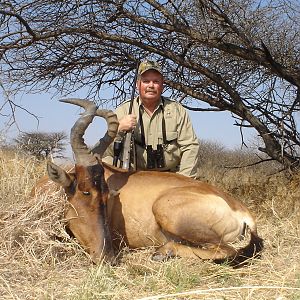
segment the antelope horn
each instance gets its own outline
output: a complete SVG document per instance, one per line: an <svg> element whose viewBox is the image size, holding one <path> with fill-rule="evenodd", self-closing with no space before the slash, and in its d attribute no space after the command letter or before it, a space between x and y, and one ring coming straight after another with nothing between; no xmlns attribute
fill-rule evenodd
<svg viewBox="0 0 300 300"><path fill-rule="evenodd" d="M70 136L71 146L74 153L75 157L76 164L79 164L85 166L90 166L94 165L98 163L97 159L91 153L84 141L83 136L88 126L92 122L97 110L97 106L92 102L84 99L73 98L71 99L62 99L59 101L72 104L77 105L84 108L86 110L75 123L72 128Z"/></svg>
<svg viewBox="0 0 300 300"><path fill-rule="evenodd" d="M116 136L118 129L119 122L115 113L109 110L103 110L97 109L96 114L96 115L101 117L105 119L107 123L108 128L103 138L101 138L97 144L91 150L93 154L101 159L102 159L103 155L107 148L109 146Z"/></svg>

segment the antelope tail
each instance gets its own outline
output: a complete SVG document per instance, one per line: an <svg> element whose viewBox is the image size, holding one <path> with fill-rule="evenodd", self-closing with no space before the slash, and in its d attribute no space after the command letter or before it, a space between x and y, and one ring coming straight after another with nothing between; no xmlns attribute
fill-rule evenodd
<svg viewBox="0 0 300 300"><path fill-rule="evenodd" d="M244 265L247 264L247 260L251 258L259 258L260 254L264 247L263 239L258 236L256 232L251 231L251 235L249 244L243 248L239 249L236 255L233 259L232 263L234 267L239 267Z"/></svg>
<svg viewBox="0 0 300 300"><path fill-rule="evenodd" d="M251 233L250 240L248 245L244 247L239 249L234 255L229 255L229 257L220 259L215 259L214 262L218 264L226 263L234 268L237 268L242 267L248 264L250 258L260 258L260 253L263 249L264 245L263 244L263 239L258 236L256 232L251 231Z"/></svg>

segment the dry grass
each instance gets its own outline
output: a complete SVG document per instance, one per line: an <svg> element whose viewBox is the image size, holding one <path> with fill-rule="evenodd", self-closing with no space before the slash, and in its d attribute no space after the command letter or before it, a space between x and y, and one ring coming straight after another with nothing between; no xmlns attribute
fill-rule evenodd
<svg viewBox="0 0 300 300"><path fill-rule="evenodd" d="M106 265L94 266L75 240L69 238L64 227L63 213L66 202L61 196L61 191L57 191L29 200L29 193L37 179L43 174L45 166L30 158L21 158L1 152L0 179L1 188L0 251L0 299L176 299L300 299L300 270L299 266L300 250L299 206L300 200L300 174L289 180L280 175L268 177L260 171L233 170L222 172L203 171L203 179L217 184L245 201L258 217L259 231L265 242L265 249L261 259L252 260L249 266L237 270L225 265L218 265L207 261L180 259L174 259L161 263L150 261L151 249L142 249L138 251L131 251L124 249L121 261L117 266Z"/></svg>

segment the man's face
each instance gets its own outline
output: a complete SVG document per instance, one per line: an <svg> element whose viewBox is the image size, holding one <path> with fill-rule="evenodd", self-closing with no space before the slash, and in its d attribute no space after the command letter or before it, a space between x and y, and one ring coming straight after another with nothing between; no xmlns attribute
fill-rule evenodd
<svg viewBox="0 0 300 300"><path fill-rule="evenodd" d="M149 70L147 71L141 75L141 77L137 82L137 86L139 93L142 102L155 102L159 101L161 95L163 90L163 76L158 72L154 70Z"/></svg>

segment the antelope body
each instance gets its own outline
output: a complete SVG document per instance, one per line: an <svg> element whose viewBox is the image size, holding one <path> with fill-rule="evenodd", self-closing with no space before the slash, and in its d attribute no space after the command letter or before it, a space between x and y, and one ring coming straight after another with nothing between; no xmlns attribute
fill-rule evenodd
<svg viewBox="0 0 300 300"><path fill-rule="evenodd" d="M162 260L173 256L190 257L215 260L234 259L238 262L243 257L250 257L260 252L263 247L262 239L258 235L255 221L248 209L240 202L213 186L178 174L149 171L128 172L108 165L100 161L105 150L116 134L118 125L116 117L111 111L101 111L91 102L79 99L69 99L62 101L82 106L86 110L73 127L71 133L71 143L76 162L74 171L69 173L53 163L48 162L48 174L50 179L62 186L66 192L70 205L66 212L66 216L70 230L88 252L95 263L105 259L110 260L114 259L114 249L118 247L124 243L131 248L155 246L157 251L153 254L153 259ZM94 116L102 116L108 121L108 132L91 153L82 138L87 127L93 120ZM228 244L244 236L247 227L250 232L250 242L244 247L237 250Z"/></svg>

